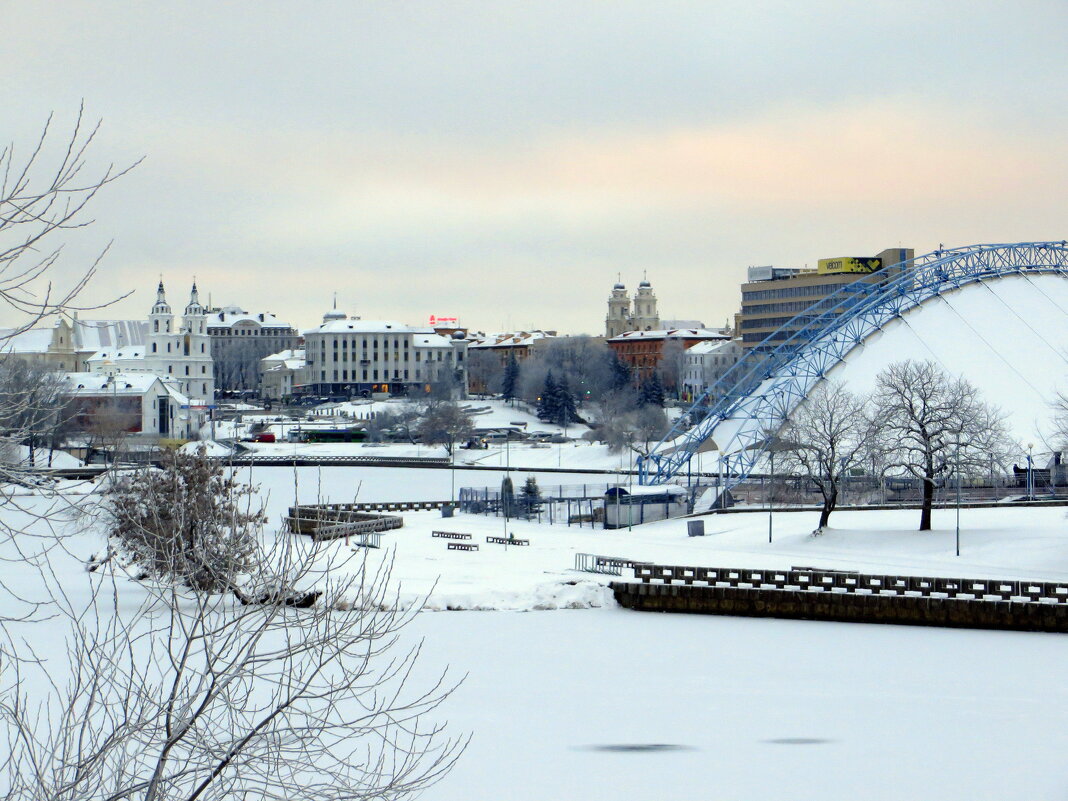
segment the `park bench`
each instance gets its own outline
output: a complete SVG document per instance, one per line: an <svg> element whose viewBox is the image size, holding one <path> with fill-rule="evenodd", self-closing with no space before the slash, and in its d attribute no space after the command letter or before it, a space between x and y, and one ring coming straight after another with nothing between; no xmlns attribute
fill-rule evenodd
<svg viewBox="0 0 1068 801"><path fill-rule="evenodd" d="M472 551L478 551L480 547L476 544L472 544L453 542L449 542L447 545L449 550Z"/></svg>
<svg viewBox="0 0 1068 801"><path fill-rule="evenodd" d="M432 531L432 537L449 539L454 540L470 540L473 536L468 533L462 533L442 531Z"/></svg>
<svg viewBox="0 0 1068 801"><path fill-rule="evenodd" d="M522 546L529 546L529 539L521 539L490 536L486 536L486 542L492 544L498 544Z"/></svg>

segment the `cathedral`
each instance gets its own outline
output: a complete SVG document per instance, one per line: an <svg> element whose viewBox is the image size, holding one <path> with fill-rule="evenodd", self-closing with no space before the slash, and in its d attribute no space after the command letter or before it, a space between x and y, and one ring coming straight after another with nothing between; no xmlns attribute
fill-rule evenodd
<svg viewBox="0 0 1068 801"><path fill-rule="evenodd" d="M175 317L166 299L162 280L157 289L157 298L151 309L143 345L101 349L86 361L85 366L91 372L131 371L152 373L161 377L175 380L193 405L213 405L215 385L210 337L206 330L207 312L200 302L197 286L193 284L189 302L185 308L180 325L176 325Z"/></svg>
<svg viewBox="0 0 1068 801"><path fill-rule="evenodd" d="M606 318L606 337L610 339L626 332L656 330L661 326L657 308L657 299L653 292L650 282L643 277L632 299L628 297L625 286L620 282L615 283L608 301L608 314Z"/></svg>

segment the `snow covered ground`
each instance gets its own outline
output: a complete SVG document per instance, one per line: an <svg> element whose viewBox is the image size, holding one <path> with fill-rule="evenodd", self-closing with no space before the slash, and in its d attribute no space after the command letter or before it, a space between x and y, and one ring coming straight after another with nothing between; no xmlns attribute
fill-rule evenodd
<svg viewBox="0 0 1068 801"><path fill-rule="evenodd" d="M1059 635L653 614L606 609L590 611L422 615L414 626L425 638L426 665L448 664L467 678L446 707L450 724L473 733L472 744L452 775L425 795L435 801L479 799L608 801L615 799L820 799L824 801L980 801L1023 798L1050 801L1067 797L1068 771L1063 756L1068 744L1068 688L1061 679L1068 652L1068 638Z"/></svg>
<svg viewBox="0 0 1068 801"><path fill-rule="evenodd" d="M443 519L438 511L403 513L405 527L382 535L384 549L367 553L373 562L392 555L408 601L431 592L429 606L434 609L530 609L604 605L605 597L595 584L608 578L572 572L575 552L586 552L668 564L757 568L803 566L859 570L863 572L1054 580L1068 579L1068 524L1063 507L1035 508L1000 507L961 510L961 557L955 556L954 510L934 510L934 532L917 532L918 510L866 511L840 510L833 513L831 529L816 538L811 534L818 520L818 511L774 513L772 544L768 543L768 514L760 511L705 516L706 537L688 538L685 520L669 520L617 531L515 520L457 513L453 519ZM269 468L241 469L238 475L257 484L268 503L269 520L280 521L294 496L294 476L301 503L448 499L450 470L383 468ZM445 540L430 536L434 529L470 533L479 552L448 551ZM459 488L477 480L479 485L499 486L501 472L457 472ZM486 544L485 537L507 534L532 542L529 548ZM574 483L574 476L532 473L544 490L556 483ZM580 476L591 484L615 479L607 475ZM513 471L513 482L520 487L528 473Z"/></svg>
<svg viewBox="0 0 1068 801"><path fill-rule="evenodd" d="M557 444L517 442L495 444L486 449L457 449L455 459L458 465L474 465L530 469L547 468L592 469L608 471L634 469L636 455L632 452L612 452L604 445L580 439L589 429L580 423L565 428L538 420L536 416L520 407L512 407L502 400L476 400L463 401L464 406L475 411L472 422L476 428L516 428L529 433L565 434L571 441ZM296 426L336 425L367 418L372 412L395 411L405 405L406 401L390 400L332 404L309 421L295 421L276 415L249 416L242 421L223 421L215 423L215 438L240 438L248 437L251 427L257 422L266 422L269 430L281 440ZM429 446L404 443L296 443L279 441L275 443L243 443L254 453L273 456L320 456L447 457L445 446ZM709 469L714 469L713 455L703 454ZM682 409L668 409L669 417L679 415ZM210 437L210 426L204 426L203 437Z"/></svg>
<svg viewBox="0 0 1068 801"><path fill-rule="evenodd" d="M1063 508L1005 508L962 510L962 557L953 556L953 511L935 510L935 532L916 533L917 511L836 511L829 533L812 538L817 512L775 514L773 543L767 543L767 514L755 512L706 516L706 538L687 538L684 521L667 521L616 532L512 520L506 531L531 541L530 547L489 545L484 538L505 533L503 519L465 515L443 520L438 512L404 514L405 527L382 535L386 549L357 552L373 562L391 556L405 601L430 592L429 609L444 611L420 615L405 636L425 638L417 680L445 668L465 681L439 713L453 729L473 733L472 745L452 775L424 795L433 801L658 798L939 799L1065 798L1068 690L1059 675L1068 655L1068 638L1058 635L652 614L619 610L599 577L571 571L576 550L691 565L841 567L881 572L1061 579L1068 577L1068 526ZM399 500L446 496L451 471L374 468L256 468L239 472L259 484L275 523L291 500L294 476L301 499L352 500ZM51 553L58 577L70 594L90 579L81 561L101 545L100 535L74 518L72 537ZM479 552L449 551L434 529L471 533ZM500 473L456 473L494 486ZM571 478L541 473L539 483ZM10 562L0 562L0 571L20 570ZM63 675L58 655L53 677Z"/></svg>

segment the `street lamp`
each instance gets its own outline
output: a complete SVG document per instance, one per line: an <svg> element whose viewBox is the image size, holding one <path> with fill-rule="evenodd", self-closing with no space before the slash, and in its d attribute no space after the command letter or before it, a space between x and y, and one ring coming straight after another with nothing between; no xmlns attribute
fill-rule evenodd
<svg viewBox="0 0 1068 801"><path fill-rule="evenodd" d="M1033 443L1028 443L1027 468L1027 476L1026 480L1027 486L1027 497L1028 501L1032 501L1034 497L1033 456L1032 458Z"/></svg>
<svg viewBox="0 0 1068 801"><path fill-rule="evenodd" d="M957 478L956 497L956 533L955 537L956 549L956 555L960 556L960 514L961 492L960 453L960 436L958 432L956 443L955 457Z"/></svg>

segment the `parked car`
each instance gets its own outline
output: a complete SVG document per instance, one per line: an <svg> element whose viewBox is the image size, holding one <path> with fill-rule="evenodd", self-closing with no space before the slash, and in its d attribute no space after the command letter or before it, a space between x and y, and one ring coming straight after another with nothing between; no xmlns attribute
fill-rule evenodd
<svg viewBox="0 0 1068 801"><path fill-rule="evenodd" d="M252 442L263 443L276 443L276 434L269 432L261 432L256 434L252 438Z"/></svg>

